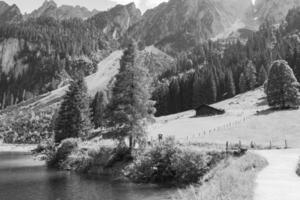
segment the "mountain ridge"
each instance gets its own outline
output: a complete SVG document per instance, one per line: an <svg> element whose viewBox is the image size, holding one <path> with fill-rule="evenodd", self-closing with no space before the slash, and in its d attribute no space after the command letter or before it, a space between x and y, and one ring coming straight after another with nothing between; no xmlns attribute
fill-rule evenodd
<svg viewBox="0 0 300 200"><path fill-rule="evenodd" d="M43 16L52 17L58 20L61 20L73 18L77 18L86 19L93 16L94 15L100 11L95 10L95 9L91 11L84 7L78 6L63 5L58 7L54 0L45 0L41 7L40 7L36 9L30 13L25 15L24 16L25 19L33 18L37 18Z"/></svg>

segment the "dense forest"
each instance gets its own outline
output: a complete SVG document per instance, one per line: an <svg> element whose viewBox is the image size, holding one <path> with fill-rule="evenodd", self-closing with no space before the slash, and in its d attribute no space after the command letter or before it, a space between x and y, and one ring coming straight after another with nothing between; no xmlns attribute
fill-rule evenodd
<svg viewBox="0 0 300 200"><path fill-rule="evenodd" d="M264 84L267 78L269 69L272 61L279 59L283 59L287 61L295 73L297 79L300 80L300 34L299 30L300 12L300 8L291 9L285 22L278 26L273 25L272 21L267 21L261 25L259 30L251 35L245 43L239 40L221 41L209 41L195 47L189 52L182 53L177 56L177 65L160 76L160 80L158 86L154 92L153 98L157 103L157 116L171 114L192 109L202 104L209 104L232 97L236 95L253 89Z"/></svg>
<svg viewBox="0 0 300 200"><path fill-rule="evenodd" d="M30 98L37 95L56 89L60 85L69 80L76 78L79 74L88 75L95 72L97 64L102 54L106 55L110 50L118 47L117 43L104 34L94 25L80 19L72 19L59 21L49 17L41 17L13 24L5 24L0 26L0 40L1 42L10 38L18 38L21 51L13 59L17 62L21 62L21 66L28 66L27 69L20 73L14 73L14 71L8 74L2 72L0 83L0 95L2 107L8 106ZM95 52L104 50L96 56Z"/></svg>

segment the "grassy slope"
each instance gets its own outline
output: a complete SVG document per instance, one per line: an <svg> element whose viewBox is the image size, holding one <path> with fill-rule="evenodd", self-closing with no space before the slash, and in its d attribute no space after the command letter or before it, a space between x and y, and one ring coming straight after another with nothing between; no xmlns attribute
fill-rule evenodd
<svg viewBox="0 0 300 200"><path fill-rule="evenodd" d="M192 186L189 188L184 190L180 190L173 200L221 200L225 199L240 200L252 200L254 196L255 181L257 173L261 171L267 164L266 160L254 154L249 153L244 156L240 158L231 158L228 160L221 163L217 168L213 170L209 176L209 180L203 183L202 187L196 187Z"/></svg>
<svg viewBox="0 0 300 200"><path fill-rule="evenodd" d="M190 111L174 115L157 118L157 122L149 128L150 135L155 139L159 133L166 135L173 136L184 141L195 142L202 142L223 144L227 141L231 143L236 143L240 141L244 144L249 145L252 141L256 144L264 147L270 146L270 140L273 146L285 147L285 141L286 139L289 147L300 147L300 126L299 121L300 115L300 111L296 110L292 110L271 112L267 111L268 108L264 92L262 88L256 90L237 96L233 98L213 105L214 107L221 108L226 110L226 114L218 116L194 118L195 113L194 111ZM255 113L258 111L265 111L258 115Z"/></svg>

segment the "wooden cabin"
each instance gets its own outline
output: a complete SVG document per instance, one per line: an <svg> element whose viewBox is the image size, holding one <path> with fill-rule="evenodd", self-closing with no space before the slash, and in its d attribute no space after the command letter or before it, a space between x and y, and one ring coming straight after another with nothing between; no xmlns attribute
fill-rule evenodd
<svg viewBox="0 0 300 200"><path fill-rule="evenodd" d="M221 115L225 113L225 110L215 108L205 104L199 106L195 109L196 113L196 117L203 117L208 116Z"/></svg>

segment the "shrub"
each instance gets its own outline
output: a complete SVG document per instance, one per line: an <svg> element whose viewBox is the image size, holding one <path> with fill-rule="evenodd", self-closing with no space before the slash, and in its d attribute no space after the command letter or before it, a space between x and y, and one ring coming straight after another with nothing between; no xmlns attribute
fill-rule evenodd
<svg viewBox="0 0 300 200"><path fill-rule="evenodd" d="M94 158L93 157L89 152L90 151L85 151L81 149L82 150L77 150L73 151L69 154L65 160L60 163L60 168L64 169L68 169L73 170L79 172L85 173L86 172L90 169L94 162Z"/></svg>
<svg viewBox="0 0 300 200"><path fill-rule="evenodd" d="M77 148L78 148L78 139L73 138L69 138L62 141L62 142L57 148L53 148L48 152L47 159L48 166L61 168L60 167L61 163L65 161L70 154Z"/></svg>
<svg viewBox="0 0 300 200"><path fill-rule="evenodd" d="M142 153L137 156L132 164L125 170L125 175L129 177L132 181L140 183L157 183L162 184L183 185L192 183L196 183L212 168L215 161L213 156L206 153L202 153L194 152L190 150L180 148L175 142L174 139L168 139L161 143L156 144L151 148Z"/></svg>

